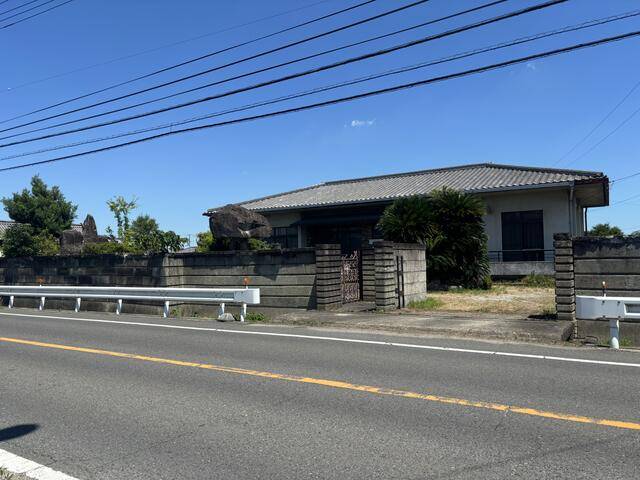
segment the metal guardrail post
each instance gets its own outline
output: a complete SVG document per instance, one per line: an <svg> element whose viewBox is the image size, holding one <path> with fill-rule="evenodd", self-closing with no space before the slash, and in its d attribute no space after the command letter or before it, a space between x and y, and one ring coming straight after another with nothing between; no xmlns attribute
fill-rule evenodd
<svg viewBox="0 0 640 480"><path fill-rule="evenodd" d="M45 304L45 300L46 300L44 296L43 295L40 299L39 308L38 308L41 312L44 308Z"/></svg>
<svg viewBox="0 0 640 480"><path fill-rule="evenodd" d="M122 299L118 299L117 301L116 312L117 315L120 315L122 310L122 304L123 300Z"/></svg>
<svg viewBox="0 0 640 480"><path fill-rule="evenodd" d="M75 310L76 313L79 312L81 304L81 299L79 296L77 299L76 297Z"/></svg>
<svg viewBox="0 0 640 480"><path fill-rule="evenodd" d="M12 294L9 299L9 303L8 308L13 308L14 304L14 297Z"/></svg>
<svg viewBox="0 0 640 480"><path fill-rule="evenodd" d="M169 315L169 310L170 304L169 306L169 301L165 301L164 303L163 314L163 318L167 318Z"/></svg>
<svg viewBox="0 0 640 480"><path fill-rule="evenodd" d="M610 347L613 349L619 349L619 319L615 318L611 318L609 321L610 335Z"/></svg>

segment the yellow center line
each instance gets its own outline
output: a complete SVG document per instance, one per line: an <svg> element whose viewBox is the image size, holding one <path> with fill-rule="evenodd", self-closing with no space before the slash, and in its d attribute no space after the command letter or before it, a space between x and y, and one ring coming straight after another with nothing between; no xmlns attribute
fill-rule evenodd
<svg viewBox="0 0 640 480"><path fill-rule="evenodd" d="M448 397L380 387L354 384L341 381L299 376L208 364L119 352L83 347L79 347L28 340L4 337L0 337L0 341L17 344L77 352L143 361L177 366L197 368L222 372L295 382L376 394L400 397L461 406L478 408L503 412L507 412L564 421L605 426L633 430L640 430L640 423L603 419L577 415L553 412L489 402L475 401L452 397Z"/></svg>

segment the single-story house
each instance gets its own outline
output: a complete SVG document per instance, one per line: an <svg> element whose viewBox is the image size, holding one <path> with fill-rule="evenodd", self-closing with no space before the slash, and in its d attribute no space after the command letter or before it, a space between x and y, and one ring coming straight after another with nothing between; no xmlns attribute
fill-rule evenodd
<svg viewBox="0 0 640 480"><path fill-rule="evenodd" d="M553 234L558 233L583 234L587 227L588 209L609 205L609 179L601 172L482 163L329 182L238 203L243 207L260 213L268 218L274 228L274 240L284 247L300 247L323 243L339 243L345 255L357 249L365 242L381 238L381 233L376 226L384 209L396 199L414 195L426 195L439 188L448 187L480 196L486 205L485 226L488 237L488 247L494 275L524 275L532 272L553 273Z"/></svg>

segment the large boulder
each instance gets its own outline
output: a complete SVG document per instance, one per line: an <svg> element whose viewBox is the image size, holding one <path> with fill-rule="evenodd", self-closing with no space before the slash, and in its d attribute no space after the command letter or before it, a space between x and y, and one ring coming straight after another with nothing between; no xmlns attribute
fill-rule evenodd
<svg viewBox="0 0 640 480"><path fill-rule="evenodd" d="M84 242L83 234L78 230L72 229L68 229L63 231L60 237L60 255L71 255L80 254L83 248Z"/></svg>
<svg viewBox="0 0 640 480"><path fill-rule="evenodd" d="M87 215L82 225L82 230L72 228L63 231L60 237L60 255L74 255L81 254L85 245L91 243L98 243L109 242L109 237L98 235L96 223L92 215Z"/></svg>
<svg viewBox="0 0 640 480"><path fill-rule="evenodd" d="M247 243L249 238L256 238L261 239L270 237L272 234L272 229L267 219L263 216L257 213L242 207L235 205L227 205L209 214L209 223L210 229L213 235L217 240L224 239L229 239L232 248L242 249L247 248Z"/></svg>
<svg viewBox="0 0 640 480"><path fill-rule="evenodd" d="M97 228L95 220L92 215L88 214L82 224L82 234L84 238L85 242L91 242L98 237Z"/></svg>

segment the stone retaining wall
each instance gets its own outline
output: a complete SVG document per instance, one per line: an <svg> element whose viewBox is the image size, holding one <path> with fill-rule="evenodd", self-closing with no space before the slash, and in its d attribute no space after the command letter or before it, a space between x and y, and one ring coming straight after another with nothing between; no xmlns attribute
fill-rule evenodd
<svg viewBox="0 0 640 480"><path fill-rule="evenodd" d="M250 307L250 311L265 311L296 308L316 308L316 252L313 248L298 249L251 252L237 251L200 254L177 254L144 256L130 255L63 256L23 258L0 258L0 282L15 285L39 285L125 286L158 287L242 287L244 278L248 278L250 286L261 288L261 306ZM150 303L126 301L122 310L126 313L160 313L161 305ZM217 307L199 304L181 305L172 306L185 315L200 314L215 314ZM115 302L83 301L83 308L101 311L115 311ZM47 306L54 308L73 308L73 301L47 299ZM36 306L36 299L16 299L16 306Z"/></svg>

